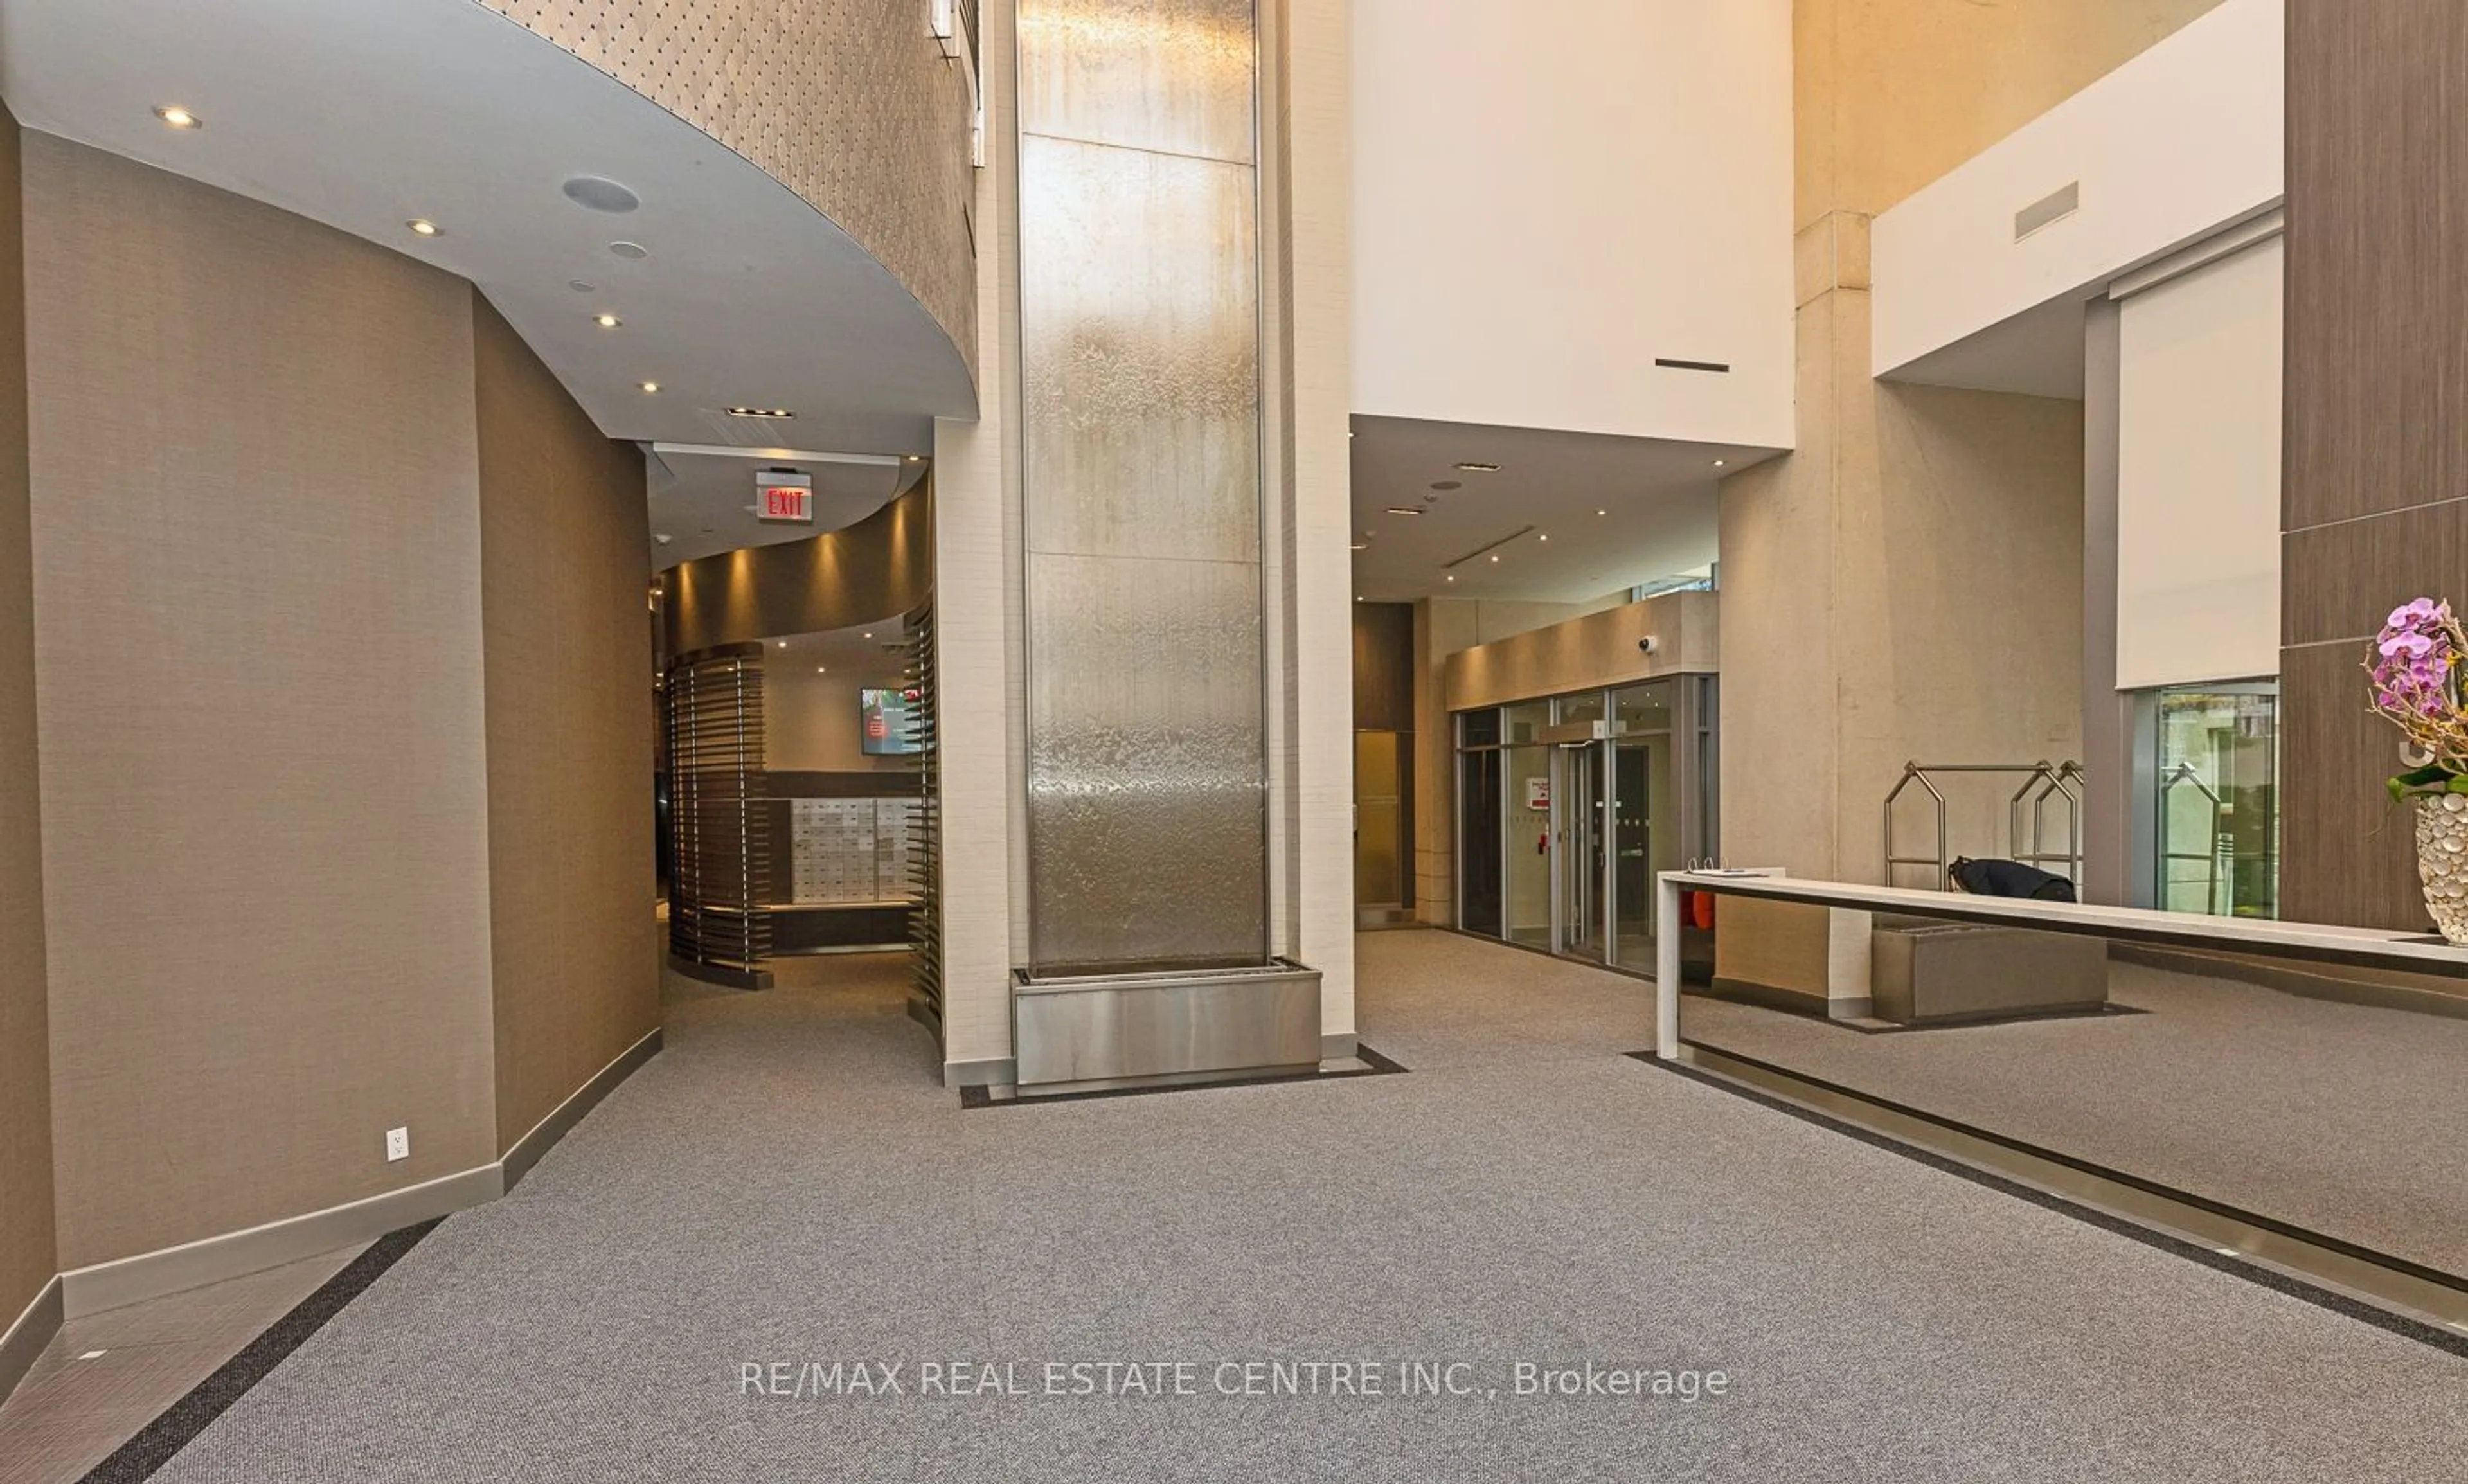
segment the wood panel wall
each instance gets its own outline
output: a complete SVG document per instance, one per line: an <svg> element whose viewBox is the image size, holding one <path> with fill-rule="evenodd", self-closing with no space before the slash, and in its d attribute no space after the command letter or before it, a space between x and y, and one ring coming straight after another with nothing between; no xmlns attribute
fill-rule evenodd
<svg viewBox="0 0 2468 1484"><path fill-rule="evenodd" d="M2398 767L2395 733L2366 711L2360 661L2388 609L2423 593L2468 605L2468 8L2454 0L2289 0L2288 307L2283 541L2282 913L2292 919L2406 928L2427 925L2415 881L2411 827L2389 808L2379 783Z"/></svg>
<svg viewBox="0 0 2468 1484"><path fill-rule="evenodd" d="M1417 897L1417 804L1415 606L1410 604L1354 604L1353 641L1354 726L1356 730L1398 732L1399 840L1402 899L1410 907Z"/></svg>
<svg viewBox="0 0 2468 1484"><path fill-rule="evenodd" d="M1414 731L1413 606L1409 604L1357 604L1353 611L1355 727L1359 730Z"/></svg>

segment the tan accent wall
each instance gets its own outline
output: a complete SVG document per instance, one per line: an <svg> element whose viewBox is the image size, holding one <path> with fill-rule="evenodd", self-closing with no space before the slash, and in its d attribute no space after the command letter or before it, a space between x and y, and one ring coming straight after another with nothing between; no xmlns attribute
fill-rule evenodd
<svg viewBox="0 0 2468 1484"><path fill-rule="evenodd" d="M632 445L608 441L484 297L471 292L480 520L480 588L485 644L490 943L493 964L496 1148L502 1153L589 1079L659 1024L652 838L653 661L643 602L650 577L645 458Z"/></svg>
<svg viewBox="0 0 2468 1484"><path fill-rule="evenodd" d="M275 209L47 135L25 138L26 263L35 605L60 1265L81 1267L321 1209L491 1162L497 1150L491 1069L490 909L471 292L464 281ZM412 1157L388 1164L382 1135L408 1125Z"/></svg>
<svg viewBox="0 0 2468 1484"><path fill-rule="evenodd" d="M2221 0L2005 0L1994 5L1946 4L1939 0L1794 0L1795 227L1804 229L1833 211L1871 216L1892 206L2220 4Z"/></svg>
<svg viewBox="0 0 2468 1484"><path fill-rule="evenodd" d="M1743 896L1722 896L1715 902L1715 979L1760 990L1785 992L1822 1006L1829 996L1829 956L1832 950L1831 908L1804 903L1768 901Z"/></svg>
<svg viewBox="0 0 2468 1484"><path fill-rule="evenodd" d="M961 64L947 61L926 27L926 0L478 0L656 103L771 175L849 233L923 304L973 369L977 356L971 89Z"/></svg>
<svg viewBox="0 0 2468 1484"><path fill-rule="evenodd" d="M1725 857L1829 879L1881 879L1880 806L1905 762L2032 762L2075 756L2080 744L2083 458L2080 402L1880 383L1870 377L1870 218L2214 7L2219 0L2017 0L1994 6L1945 6L1930 0L1798 0L1794 15L1795 238L1798 433L1795 452L1723 481L1722 538L1725 623L1722 846ZM2003 850L2003 805L1985 792L1957 806L1956 850Z"/></svg>
<svg viewBox="0 0 2468 1484"><path fill-rule="evenodd" d="M1712 673L1720 669L1716 595L1706 591L1670 594L1577 617L1459 651L1445 661L1445 705L1451 712L1591 689L1632 684L1680 673ZM1640 650L1638 641L1651 635L1657 642L1652 653Z"/></svg>
<svg viewBox="0 0 2468 1484"><path fill-rule="evenodd" d="M857 669L836 666L822 674L810 665L778 663L766 658L764 678L765 767L770 772L877 772L896 776L884 784L885 792L899 791L898 778L915 779L918 760L911 756L866 754L862 748L860 692L868 688L896 689L905 684L903 666L897 656L884 654L880 665Z"/></svg>
<svg viewBox="0 0 2468 1484"><path fill-rule="evenodd" d="M854 525L802 539L723 553L681 563L662 575L661 619L669 655L677 655L723 645L785 635L836 630L903 615L933 596L933 512L929 479Z"/></svg>
<svg viewBox="0 0 2468 1484"><path fill-rule="evenodd" d="M22 248L20 131L15 120L0 107L0 1331L5 1331L49 1281L56 1268L47 1012L36 742Z"/></svg>

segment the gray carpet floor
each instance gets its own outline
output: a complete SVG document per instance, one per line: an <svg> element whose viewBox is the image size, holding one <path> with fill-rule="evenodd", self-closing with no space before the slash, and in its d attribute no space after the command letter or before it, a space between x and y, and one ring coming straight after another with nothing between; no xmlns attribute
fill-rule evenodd
<svg viewBox="0 0 2468 1484"><path fill-rule="evenodd" d="M1697 996L1683 1000L1683 1036L2467 1277L2468 1263L2468 1020L2299 997L2241 982L2113 962L2111 998L2148 1014L2039 1020L1870 1037L1800 1016Z"/></svg>
<svg viewBox="0 0 2468 1484"><path fill-rule="evenodd" d="M2317 1481L2467 1479L2468 1362L1630 1060L1647 1020L1639 983L1445 934L1392 931L1360 940L1364 1038L1410 1074L966 1110L936 1084L926 1037L901 1016L896 961L823 959L765 995L693 994L673 1004L668 1049L596 1111L506 1200L450 1219L156 1475L168 1481L1131 1480ZM913 1394L921 1360L1193 1361L1200 1397L937 1399ZM1212 1394L1217 1364L1255 1359L1463 1362L1477 1394L1445 1399L1230 1398ZM1514 1397L1515 1364L1585 1361L1724 1370L1723 1398ZM741 1395L744 1362L901 1361L910 1395L820 1400Z"/></svg>

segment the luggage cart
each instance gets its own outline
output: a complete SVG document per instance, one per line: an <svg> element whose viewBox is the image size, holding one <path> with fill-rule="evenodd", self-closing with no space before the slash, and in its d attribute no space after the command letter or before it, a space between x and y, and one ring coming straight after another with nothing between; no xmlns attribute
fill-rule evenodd
<svg viewBox="0 0 2468 1484"><path fill-rule="evenodd" d="M2081 882L2083 855L2083 788L2087 775L2079 762L2051 763L2044 760L2030 765L1946 764L1908 763L1883 804L1883 842L1887 884L1892 885L1897 868L1931 867L1931 889L1946 890L1954 856L1949 837L1949 802L1936 783L1937 776L1958 774L2020 776L2023 781L2008 801L2008 858ZM1933 805L1936 854L1931 857L1898 854L1896 846L1896 802L1915 783ZM2062 805L2067 826L2061 850L2047 845L2049 805Z"/></svg>

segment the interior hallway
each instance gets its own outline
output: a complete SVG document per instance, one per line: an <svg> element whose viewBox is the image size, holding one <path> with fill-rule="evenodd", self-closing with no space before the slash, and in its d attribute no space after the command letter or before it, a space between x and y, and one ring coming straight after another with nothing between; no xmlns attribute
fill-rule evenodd
<svg viewBox="0 0 2468 1484"><path fill-rule="evenodd" d="M1645 1039L1646 985L1440 931L1404 931L1361 939L1363 1034L1409 1074L966 1110L936 1082L926 1036L903 1016L898 958L806 960L766 994L671 986L668 1049L614 1094L506 1199L449 1219L155 1475L166 1480L1160 1478L2127 1480L2461 1479L2457 1406L2468 1361L2123 1239L1624 1057ZM903 1361L934 1359L1198 1360L1203 1395L1186 1399L792 1399L740 1395L743 1361ZM1254 1358L1471 1361L1497 1399L1235 1400L1212 1394L1215 1363ZM1516 1360L1722 1368L1734 1381L1722 1400L1514 1399L1506 1378Z"/></svg>

